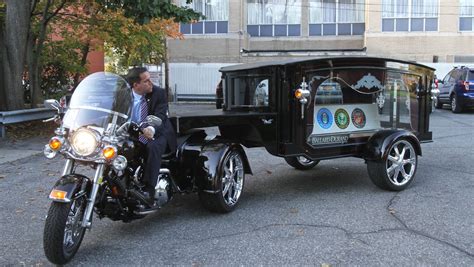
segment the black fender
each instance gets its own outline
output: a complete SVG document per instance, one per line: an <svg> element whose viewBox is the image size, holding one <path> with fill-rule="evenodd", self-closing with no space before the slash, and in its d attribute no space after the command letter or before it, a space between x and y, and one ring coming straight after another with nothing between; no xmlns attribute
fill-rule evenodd
<svg viewBox="0 0 474 267"><path fill-rule="evenodd" d="M90 180L85 176L80 174L69 174L61 177L56 183L53 187L51 191L56 190L67 192L64 199L65 200L52 198L50 193L50 199L57 202L69 202L77 197L77 193L78 193L82 190L86 191L90 188L91 184Z"/></svg>
<svg viewBox="0 0 474 267"><path fill-rule="evenodd" d="M421 146L419 140L412 132L405 130L381 130L376 133L370 137L367 144L365 149L364 156L366 160L374 160L372 161L386 160L388 156L389 151L388 149L396 142L401 139L406 139L412 143L416 153L420 157L422 154Z"/></svg>
<svg viewBox="0 0 474 267"><path fill-rule="evenodd" d="M242 146L238 143L217 137L211 140L204 138L195 139L183 145L179 154L180 160L183 164L181 166L182 169L187 169L187 172L194 177L195 184L199 189L210 193L214 193L220 191L217 185L219 168L227 152L232 149L235 149L239 151L243 160L244 172L247 174L252 174L248 158Z"/></svg>

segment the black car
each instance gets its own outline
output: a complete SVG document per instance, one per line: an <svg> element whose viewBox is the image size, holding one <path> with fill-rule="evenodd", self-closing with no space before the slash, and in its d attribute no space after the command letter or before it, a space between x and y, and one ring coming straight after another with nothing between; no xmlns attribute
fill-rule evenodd
<svg viewBox="0 0 474 267"><path fill-rule="evenodd" d="M442 81L439 81L439 93L434 100L435 108L442 108L443 104L450 104L452 112L457 113L462 112L464 109L474 107L474 68L464 67L456 67L448 73Z"/></svg>

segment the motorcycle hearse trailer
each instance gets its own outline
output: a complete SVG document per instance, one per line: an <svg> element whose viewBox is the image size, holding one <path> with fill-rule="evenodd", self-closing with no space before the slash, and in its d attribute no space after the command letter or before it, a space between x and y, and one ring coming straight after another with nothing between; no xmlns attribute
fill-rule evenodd
<svg viewBox="0 0 474 267"><path fill-rule="evenodd" d="M108 73L96 73L88 76L78 85L67 108L54 100L48 100L44 103L57 109L59 114L54 118L60 125L44 150L46 158L53 158L60 154L67 160L61 175L48 196L52 201L44 227L44 247L47 258L55 264L64 264L71 260L79 248L85 233L92 225L92 214L126 222L137 219L157 210L171 200L173 194L197 192L204 207L214 212L230 212L236 207L244 189L245 174L252 174L250 164L243 147L264 147L272 155L284 158L288 164L297 169L309 170L321 160L344 157L358 157L366 160L369 176L375 185L386 190L403 190L413 181L421 152L420 143L431 141L432 135L429 129L430 87L435 70L416 63L390 59L367 57L339 57L237 65L222 68L222 100L222 109L180 112L169 116L178 136L178 150L164 153L154 199L146 198L142 191L144 184L142 180L146 154L138 136L143 123L157 127L163 122L156 116L148 116L139 125L129 120L133 100L130 86L121 76ZM90 166L95 172L90 177L76 172L78 165ZM219 136L208 136L203 127L219 127Z"/></svg>
<svg viewBox="0 0 474 267"><path fill-rule="evenodd" d="M209 209L216 211L229 211L235 206L241 194L244 173L250 173L250 165L242 147L264 147L272 155L284 158L288 164L297 169L307 170L317 165L320 160L347 157L358 157L366 160L369 177L375 185L386 190L402 191L413 181L418 163L417 157L422 155L420 143L432 141L432 134L429 129L430 87L434 72L432 68L412 62L382 58L366 57L342 57L245 64L221 68L222 76L222 109L197 114L190 111L172 116L177 132L181 135L201 127L219 126L220 136L208 140L201 131L201 137L189 139L178 151L178 160L183 165L176 169L176 178L194 177L202 203Z"/></svg>

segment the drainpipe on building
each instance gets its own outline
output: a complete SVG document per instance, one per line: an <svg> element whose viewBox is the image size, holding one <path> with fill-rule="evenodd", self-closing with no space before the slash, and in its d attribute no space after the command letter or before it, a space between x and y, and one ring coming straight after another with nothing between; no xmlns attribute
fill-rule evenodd
<svg viewBox="0 0 474 267"><path fill-rule="evenodd" d="M168 50L167 43L167 39L165 36L164 45L164 51L165 55L164 56L165 74L165 89L167 93L168 101L172 100L171 99L170 89L169 84L169 62L168 53L167 48Z"/></svg>

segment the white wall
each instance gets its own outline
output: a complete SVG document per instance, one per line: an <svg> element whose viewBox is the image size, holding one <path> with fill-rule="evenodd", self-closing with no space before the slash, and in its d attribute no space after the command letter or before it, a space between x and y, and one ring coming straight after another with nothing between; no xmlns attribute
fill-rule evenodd
<svg viewBox="0 0 474 267"><path fill-rule="evenodd" d="M218 70L222 67L235 64L223 63L170 63L170 76L169 83L173 93L173 95L176 87L178 96L183 95L215 95L215 90L217 85L221 78L221 74Z"/></svg>

